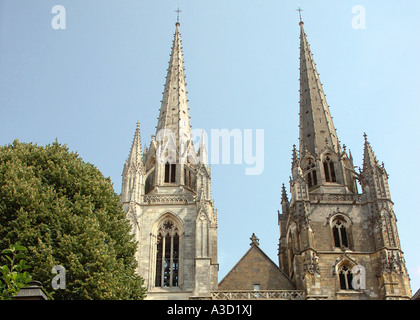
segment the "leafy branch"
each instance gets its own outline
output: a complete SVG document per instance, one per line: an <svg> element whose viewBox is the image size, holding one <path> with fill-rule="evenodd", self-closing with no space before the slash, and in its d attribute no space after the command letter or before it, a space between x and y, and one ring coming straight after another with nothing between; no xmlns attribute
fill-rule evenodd
<svg viewBox="0 0 420 320"><path fill-rule="evenodd" d="M25 252L27 252L27 248L21 245L18 241L16 244L12 244L8 249L4 249L1 253L4 262L6 263L0 267L0 300L11 300L20 290L22 288L28 285L32 279L31 275L26 271L30 266L26 264L26 257Z"/></svg>

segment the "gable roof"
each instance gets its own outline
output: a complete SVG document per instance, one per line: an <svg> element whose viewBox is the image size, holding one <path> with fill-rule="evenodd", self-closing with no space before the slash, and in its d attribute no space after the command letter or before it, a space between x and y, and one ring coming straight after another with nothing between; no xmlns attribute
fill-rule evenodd
<svg viewBox="0 0 420 320"><path fill-rule="evenodd" d="M269 258L257 244L252 243L250 248L219 283L219 290L254 290L253 284L259 284L261 290L291 290L295 289L295 286L289 277Z"/></svg>

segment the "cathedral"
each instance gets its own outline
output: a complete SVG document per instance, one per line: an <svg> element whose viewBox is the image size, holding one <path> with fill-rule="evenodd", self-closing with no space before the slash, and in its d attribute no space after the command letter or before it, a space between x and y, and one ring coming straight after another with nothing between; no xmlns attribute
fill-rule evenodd
<svg viewBox="0 0 420 320"><path fill-rule="evenodd" d="M148 299L162 300L171 299L351 299L411 299L409 278L399 240L394 210L388 184L388 176L383 164L379 164L365 133L363 168L356 172L351 153L339 141L304 28L304 23L300 19L300 101L299 146L293 146L289 197L285 186L279 191L282 210L278 214L279 236L278 264L274 262L261 250L257 236L252 234L250 248L226 276L219 282L217 248L217 211L211 198L211 171L207 161L207 151L203 135L196 152L192 137L185 79L179 20L176 26L156 131L148 147L142 148L140 128L137 124L131 149L122 174L121 202L131 224L133 237L138 243L136 258L138 262L137 272L144 278Z"/></svg>

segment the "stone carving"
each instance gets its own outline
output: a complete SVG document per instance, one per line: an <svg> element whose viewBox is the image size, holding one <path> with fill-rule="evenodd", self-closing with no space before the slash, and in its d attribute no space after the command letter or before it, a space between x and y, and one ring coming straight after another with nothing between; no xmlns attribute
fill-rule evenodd
<svg viewBox="0 0 420 320"><path fill-rule="evenodd" d="M303 291L299 290L257 290L253 291L249 290L242 290L240 291L217 291L211 292L211 296L213 300L257 300L255 299L264 300L274 300L272 299L281 300L304 300L304 295Z"/></svg>
<svg viewBox="0 0 420 320"><path fill-rule="evenodd" d="M193 195L170 194L167 195L165 194L162 194L158 195L145 195L143 198L143 202L151 204L152 203L187 203L194 202L195 200L195 196Z"/></svg>
<svg viewBox="0 0 420 320"><path fill-rule="evenodd" d="M304 263L304 271L313 275L318 274L320 274L319 261L319 257L313 252L308 252L307 254L306 252Z"/></svg>
<svg viewBox="0 0 420 320"><path fill-rule="evenodd" d="M253 233L250 239L251 241L250 245L253 246L251 245L259 246L259 238L256 237L255 233Z"/></svg>
<svg viewBox="0 0 420 320"><path fill-rule="evenodd" d="M362 202L362 196L357 194L310 194L309 197L310 197L310 201L314 202L325 201L329 201L350 202Z"/></svg>
<svg viewBox="0 0 420 320"><path fill-rule="evenodd" d="M378 260L379 265L382 272L391 273L402 273L406 270L404 270L405 263L404 258L400 252L398 251L392 250L394 251L388 251L386 250L382 252L381 256Z"/></svg>

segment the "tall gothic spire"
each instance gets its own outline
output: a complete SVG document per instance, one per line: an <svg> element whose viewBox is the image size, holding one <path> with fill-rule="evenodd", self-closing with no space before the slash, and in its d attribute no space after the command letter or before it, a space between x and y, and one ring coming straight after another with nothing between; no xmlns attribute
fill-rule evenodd
<svg viewBox="0 0 420 320"><path fill-rule="evenodd" d="M191 136L190 122L186 86L184 68L181 37L180 32L180 23L177 21L170 58L166 81L162 99L156 134L162 129L167 129L171 130L175 137L177 146L179 145L179 140L182 135L183 139L189 140Z"/></svg>
<svg viewBox="0 0 420 320"><path fill-rule="evenodd" d="M317 154L327 146L337 153L340 148L337 135L329 109L322 86L304 29L304 24L302 20L299 22L300 28L300 127L300 146L301 157L305 156L305 148L314 155Z"/></svg>

